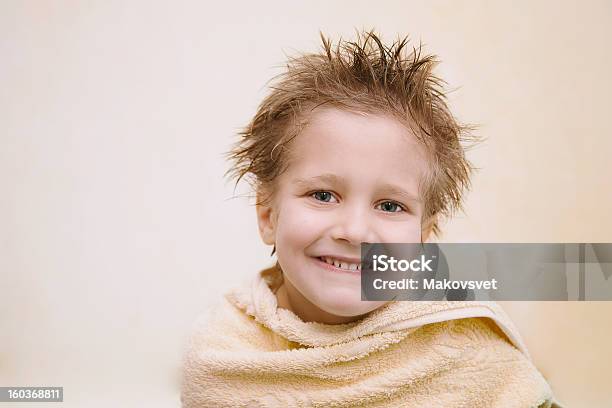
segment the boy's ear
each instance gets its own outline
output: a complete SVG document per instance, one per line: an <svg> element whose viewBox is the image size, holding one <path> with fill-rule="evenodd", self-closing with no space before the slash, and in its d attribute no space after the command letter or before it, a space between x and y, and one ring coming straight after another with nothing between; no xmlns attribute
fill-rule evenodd
<svg viewBox="0 0 612 408"><path fill-rule="evenodd" d="M421 238L422 242L426 242L428 239L433 230L434 225L437 220L437 215L433 215L423 222L422 225L421 230L422 230L421 234Z"/></svg>
<svg viewBox="0 0 612 408"><path fill-rule="evenodd" d="M273 208L272 204L272 200L262 201L264 197L262 193L258 191L257 196L257 200L256 209L259 232L263 242L268 245L275 245L276 219L276 213Z"/></svg>

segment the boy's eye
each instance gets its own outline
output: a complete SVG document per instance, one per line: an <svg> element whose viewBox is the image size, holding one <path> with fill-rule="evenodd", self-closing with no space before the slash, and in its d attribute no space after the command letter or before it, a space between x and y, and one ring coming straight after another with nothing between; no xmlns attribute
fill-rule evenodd
<svg viewBox="0 0 612 408"><path fill-rule="evenodd" d="M385 212L401 212L406 211L401 204L391 201L385 201L375 207L380 209ZM332 192L326 191L317 191L310 194L310 196L319 201L327 203L337 201L335 197Z"/></svg>
<svg viewBox="0 0 612 408"><path fill-rule="evenodd" d="M318 191L311 194L316 200L326 202L330 202L330 201L333 197L333 196L330 192L326 191Z"/></svg>
<svg viewBox="0 0 612 408"><path fill-rule="evenodd" d="M394 202L390 201L387 201L380 204L380 206L381 210L385 212L400 212L405 210L398 204Z"/></svg>

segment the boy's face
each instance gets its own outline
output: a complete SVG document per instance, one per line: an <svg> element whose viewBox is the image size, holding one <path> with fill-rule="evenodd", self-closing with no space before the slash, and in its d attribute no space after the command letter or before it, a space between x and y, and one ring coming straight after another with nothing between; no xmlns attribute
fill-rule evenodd
<svg viewBox="0 0 612 408"><path fill-rule="evenodd" d="M277 179L274 196L269 206L258 206L258 220L262 239L269 245L275 244L278 260L288 284L301 295L302 301L312 308L337 316L360 316L377 308L388 302L361 301L360 270L351 270L352 264L360 263L360 243L397 242L412 243L421 242L421 215L424 208L419 196L419 181L427 166L425 151L406 127L396 120L386 116L371 114L364 115L332 108L316 109L311 117L309 123L291 143L288 170ZM343 262L339 268L326 262L326 258ZM423 242L429 233L423 232Z"/></svg>

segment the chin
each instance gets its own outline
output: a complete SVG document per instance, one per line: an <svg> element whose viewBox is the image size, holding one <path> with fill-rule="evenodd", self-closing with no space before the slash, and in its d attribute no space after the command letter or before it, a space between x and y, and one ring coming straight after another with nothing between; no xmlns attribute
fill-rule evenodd
<svg viewBox="0 0 612 408"><path fill-rule="evenodd" d="M313 288L309 291L312 297L306 296L310 301L320 309L335 316L346 317L356 317L371 312L384 304L386 302L368 301L361 301L361 291L359 285L352 285L350 286L333 287L327 286Z"/></svg>
<svg viewBox="0 0 612 408"><path fill-rule="evenodd" d="M328 313L338 316L345 317L353 317L362 315L370 312L383 305L377 302L365 301L357 301L350 299L344 299L337 297L330 300L324 304L316 305L321 309Z"/></svg>

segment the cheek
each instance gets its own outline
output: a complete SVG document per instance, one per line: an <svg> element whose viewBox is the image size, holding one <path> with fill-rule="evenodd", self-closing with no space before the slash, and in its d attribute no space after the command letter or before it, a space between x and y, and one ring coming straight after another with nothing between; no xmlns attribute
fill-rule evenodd
<svg viewBox="0 0 612 408"><path fill-rule="evenodd" d="M283 208L279 215L277 229L277 247L280 249L286 249L290 252L295 252L305 248L316 240L320 238L325 228L325 218L313 211L297 204L288 205Z"/></svg>
<svg viewBox="0 0 612 408"><path fill-rule="evenodd" d="M405 242L409 243L414 242L420 242L421 234L421 224L416 218L414 221L397 223L386 223L380 227L380 242L395 243L401 243Z"/></svg>

